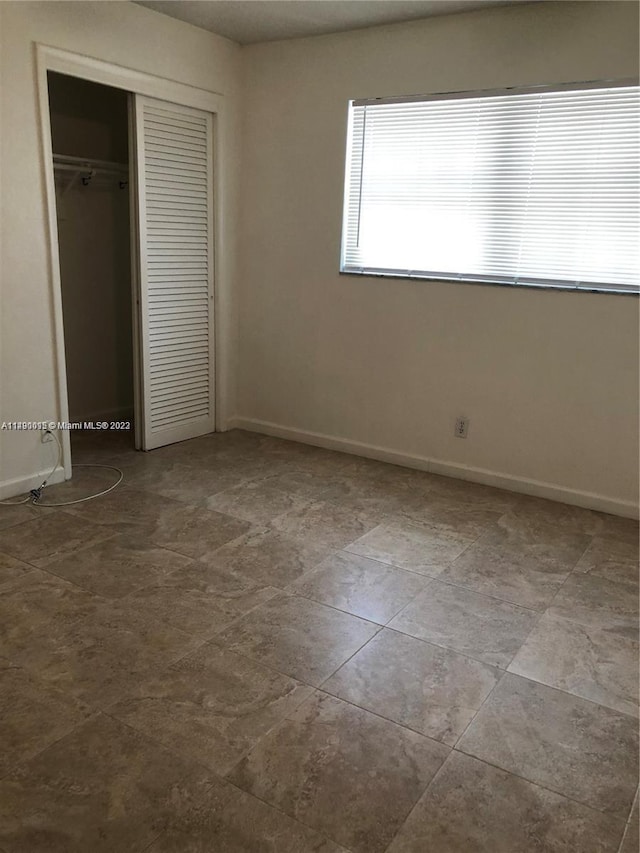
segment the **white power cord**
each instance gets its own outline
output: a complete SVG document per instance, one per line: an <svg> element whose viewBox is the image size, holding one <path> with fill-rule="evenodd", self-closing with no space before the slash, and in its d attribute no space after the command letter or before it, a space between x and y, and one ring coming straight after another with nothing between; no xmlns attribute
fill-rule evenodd
<svg viewBox="0 0 640 853"><path fill-rule="evenodd" d="M122 481L124 477L123 472L118 468L114 466L95 463L80 463L71 467L84 467L101 468L115 471L119 475L117 481L109 487L97 493L71 501L51 503L41 503L40 498L43 490L47 485L50 478L60 465L62 454L62 446L56 434L50 430L46 432L51 435L57 444L58 452L56 462L51 471L39 487L30 491L29 495L22 499L17 501L0 501L0 504L10 506L22 505L31 502L32 505L39 506L56 507L67 506L84 502L107 494L117 487Z"/></svg>

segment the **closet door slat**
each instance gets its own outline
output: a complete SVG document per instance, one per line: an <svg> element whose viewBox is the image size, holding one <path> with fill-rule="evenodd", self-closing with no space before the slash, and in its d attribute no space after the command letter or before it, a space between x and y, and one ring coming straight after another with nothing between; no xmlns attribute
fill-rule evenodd
<svg viewBox="0 0 640 853"><path fill-rule="evenodd" d="M214 430L213 272L213 117L205 112L136 95L135 108L138 174L137 179L140 246L140 314L143 372L143 447L150 449L207 433Z"/></svg>

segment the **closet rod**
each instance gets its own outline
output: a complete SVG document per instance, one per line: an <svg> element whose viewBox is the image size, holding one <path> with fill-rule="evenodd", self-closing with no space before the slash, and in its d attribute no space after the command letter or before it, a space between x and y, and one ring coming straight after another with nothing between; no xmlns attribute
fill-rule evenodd
<svg viewBox="0 0 640 853"><path fill-rule="evenodd" d="M53 153L54 167L65 170L75 169L76 170L88 170L120 173L124 172L128 173L128 165L121 163L90 158L84 158L67 155L61 155Z"/></svg>

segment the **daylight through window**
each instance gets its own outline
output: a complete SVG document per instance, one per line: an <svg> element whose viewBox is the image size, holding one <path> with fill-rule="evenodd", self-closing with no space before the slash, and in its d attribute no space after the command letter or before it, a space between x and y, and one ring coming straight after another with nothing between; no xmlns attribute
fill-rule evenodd
<svg viewBox="0 0 640 853"><path fill-rule="evenodd" d="M639 87L601 84L550 91L514 90L504 93L478 93L421 98L355 101L350 104L341 272L441 279L638 292Z"/></svg>

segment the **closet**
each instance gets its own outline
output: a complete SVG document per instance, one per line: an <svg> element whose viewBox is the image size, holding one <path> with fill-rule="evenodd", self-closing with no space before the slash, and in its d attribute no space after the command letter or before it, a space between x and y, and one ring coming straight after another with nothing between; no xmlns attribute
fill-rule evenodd
<svg viewBox="0 0 640 853"><path fill-rule="evenodd" d="M137 449L148 450L215 430L213 153L214 117L209 112L49 71L47 76L56 207L67 397L70 421L132 422L131 440Z"/></svg>
<svg viewBox="0 0 640 853"><path fill-rule="evenodd" d="M68 76L49 73L49 95L63 312L69 418L74 422L133 422L134 412L134 382L129 190L128 96L126 92Z"/></svg>

